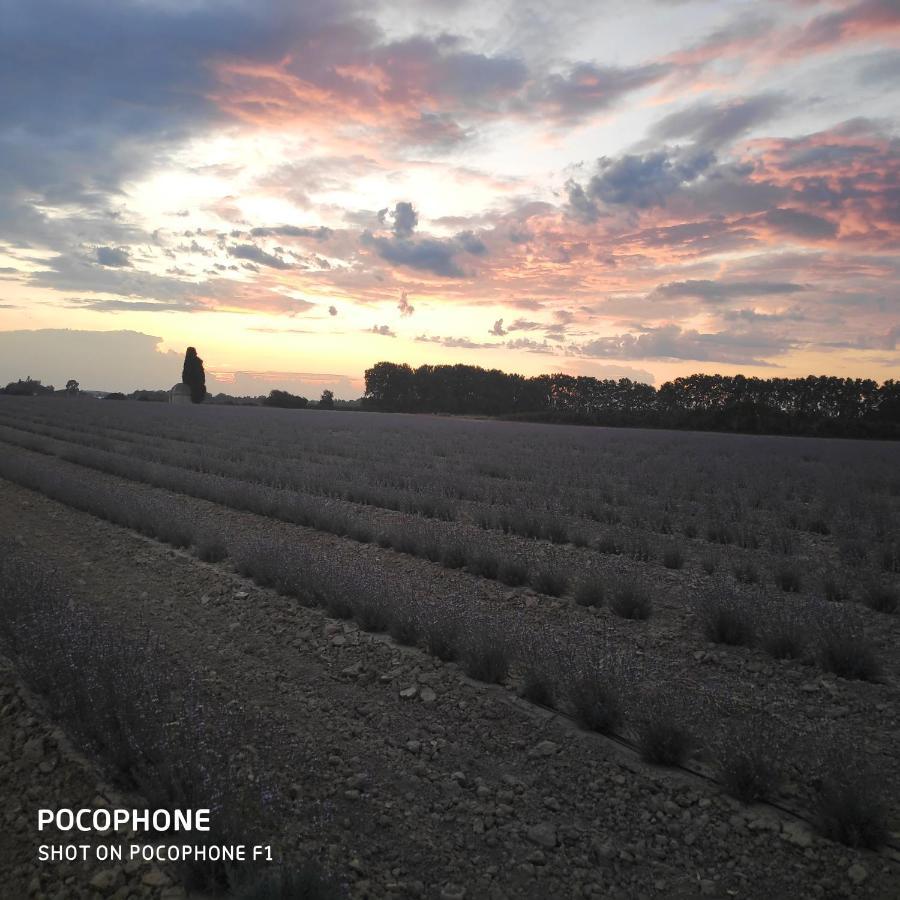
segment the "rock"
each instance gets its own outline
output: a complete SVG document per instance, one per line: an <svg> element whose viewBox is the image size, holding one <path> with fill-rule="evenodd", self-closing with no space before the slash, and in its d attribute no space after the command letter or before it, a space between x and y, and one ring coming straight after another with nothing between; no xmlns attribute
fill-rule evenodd
<svg viewBox="0 0 900 900"><path fill-rule="evenodd" d="M784 839L793 844L800 847L808 847L812 845L812 834L806 826L799 822L785 822L782 829L782 835Z"/></svg>
<svg viewBox="0 0 900 900"><path fill-rule="evenodd" d="M421 747L421 742L416 740L411 740L406 742L406 749L410 752L416 754L420 753Z"/></svg>
<svg viewBox="0 0 900 900"><path fill-rule="evenodd" d="M423 687L420 692L420 698L422 702L427 704L434 703L437 698L435 691L429 687Z"/></svg>
<svg viewBox="0 0 900 900"><path fill-rule="evenodd" d="M539 823L528 828L527 833L527 837L531 842L547 849L552 849L556 847L557 841L557 836L555 826L551 823Z"/></svg>
<svg viewBox="0 0 900 900"><path fill-rule="evenodd" d="M342 646L346 644L346 638L341 634L334 636L331 640L332 645L338 646Z"/></svg>
<svg viewBox="0 0 900 900"><path fill-rule="evenodd" d="M118 869L105 869L98 872L91 878L90 883L91 887L103 892L111 891L119 881L120 873Z"/></svg>
<svg viewBox="0 0 900 900"><path fill-rule="evenodd" d="M466 895L466 888L462 886L450 883L444 886L441 891L440 896L440 900L463 900Z"/></svg>
<svg viewBox="0 0 900 900"><path fill-rule="evenodd" d="M711 896L715 894L716 889L715 882L709 879L702 879L700 882L700 893L705 896Z"/></svg>
<svg viewBox="0 0 900 900"><path fill-rule="evenodd" d="M532 747L528 752L528 757L535 758L547 757L555 754L558 749L558 745L551 741L545 740Z"/></svg>
<svg viewBox="0 0 900 900"><path fill-rule="evenodd" d="M171 881L165 873L159 869L154 867L144 874L141 880L143 884L152 887L164 887L170 885Z"/></svg>
<svg viewBox="0 0 900 900"><path fill-rule="evenodd" d="M164 889L163 890L160 895L160 900L186 900L187 896L183 887L179 886L171 886Z"/></svg>
<svg viewBox="0 0 900 900"><path fill-rule="evenodd" d="M43 755L44 751L44 740L42 736L28 739L24 745L21 752L21 759L25 762L36 764Z"/></svg>
<svg viewBox="0 0 900 900"><path fill-rule="evenodd" d="M858 885L863 883L868 878L868 872L864 866L858 863L851 865L847 871L847 875L852 882Z"/></svg>
<svg viewBox="0 0 900 900"><path fill-rule="evenodd" d="M399 693L400 698L405 699L411 699L415 697L417 693L418 689L416 685L415 685L402 689Z"/></svg>

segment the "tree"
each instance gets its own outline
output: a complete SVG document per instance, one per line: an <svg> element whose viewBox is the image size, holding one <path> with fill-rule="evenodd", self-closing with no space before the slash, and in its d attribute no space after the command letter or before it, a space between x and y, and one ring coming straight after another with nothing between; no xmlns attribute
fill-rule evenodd
<svg viewBox="0 0 900 900"><path fill-rule="evenodd" d="M23 396L34 396L51 395L55 392L52 385L44 386L40 380L35 380L27 375L25 380L20 379L16 382L9 383L3 391L4 394Z"/></svg>
<svg viewBox="0 0 900 900"><path fill-rule="evenodd" d="M283 408L299 409L306 408L308 404L308 399L304 397L290 394L289 392L273 389L268 396L262 402L264 406Z"/></svg>
<svg viewBox="0 0 900 900"><path fill-rule="evenodd" d="M194 347L187 347L182 374L182 382L190 387L192 403L202 403L206 396L205 374L202 360Z"/></svg>
<svg viewBox="0 0 900 900"><path fill-rule="evenodd" d="M334 409L334 395L331 390L325 389L323 391L318 405L320 409Z"/></svg>
<svg viewBox="0 0 900 900"><path fill-rule="evenodd" d="M74 379L69 379L66 384L66 392L71 396L78 395L80 387L78 382Z"/></svg>

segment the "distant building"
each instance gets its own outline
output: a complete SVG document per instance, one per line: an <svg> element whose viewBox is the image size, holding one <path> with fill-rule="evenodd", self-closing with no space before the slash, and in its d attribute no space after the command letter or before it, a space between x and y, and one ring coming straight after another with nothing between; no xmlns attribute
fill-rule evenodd
<svg viewBox="0 0 900 900"><path fill-rule="evenodd" d="M169 393L169 403L174 404L191 404L191 390L189 386L183 382L173 386Z"/></svg>

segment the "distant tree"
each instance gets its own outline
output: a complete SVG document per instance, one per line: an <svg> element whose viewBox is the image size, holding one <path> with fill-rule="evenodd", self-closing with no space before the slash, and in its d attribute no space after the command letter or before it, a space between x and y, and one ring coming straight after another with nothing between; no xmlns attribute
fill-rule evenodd
<svg viewBox="0 0 900 900"><path fill-rule="evenodd" d="M192 403L201 403L206 397L206 389L205 374L202 360L194 347L188 347L186 353L183 367L182 380L190 389Z"/></svg>
<svg viewBox="0 0 900 900"><path fill-rule="evenodd" d="M320 409L334 409L334 395L332 391L327 389L323 391L318 405Z"/></svg>
<svg viewBox="0 0 900 900"><path fill-rule="evenodd" d="M29 375L24 380L20 379L7 385L3 392L10 395L25 396L32 396L51 395L55 392L53 385L43 386L41 381L32 379Z"/></svg>
<svg viewBox="0 0 900 900"><path fill-rule="evenodd" d="M69 379L66 384L66 392L71 396L78 395L80 388L79 383L74 379Z"/></svg>
<svg viewBox="0 0 900 900"><path fill-rule="evenodd" d="M145 402L168 402L169 398L169 392L162 390L136 390L129 395L129 399Z"/></svg>
<svg viewBox="0 0 900 900"><path fill-rule="evenodd" d="M300 396L293 395L288 392L279 390L272 390L268 396L262 401L264 406L283 408L290 408L297 409L306 408L309 402L307 398Z"/></svg>
<svg viewBox="0 0 900 900"><path fill-rule="evenodd" d="M111 392L104 397L105 400L125 400L126 398L125 394L121 392Z"/></svg>
<svg viewBox="0 0 900 900"><path fill-rule="evenodd" d="M900 437L900 383L890 380L880 386L873 380L820 376L762 379L740 375L695 374L664 383L660 388L621 377L618 381L559 373L529 377L464 365L423 365L414 370L408 366L381 361L366 371L362 408L390 411L511 416L546 421L620 426L627 425L766 433Z"/></svg>

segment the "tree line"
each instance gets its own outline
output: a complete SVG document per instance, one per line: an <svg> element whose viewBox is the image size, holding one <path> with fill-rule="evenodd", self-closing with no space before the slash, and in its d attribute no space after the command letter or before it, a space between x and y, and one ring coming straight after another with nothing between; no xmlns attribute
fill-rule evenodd
<svg viewBox="0 0 900 900"><path fill-rule="evenodd" d="M763 379L754 377L697 374L669 381L657 388L625 378L616 380L558 374L529 377L468 365L423 365L415 369L405 364L381 362L366 371L363 407L371 410L475 415L582 424L678 428L764 433L884 437L900 437L900 382L820 376Z"/></svg>

